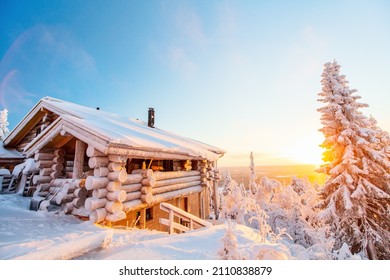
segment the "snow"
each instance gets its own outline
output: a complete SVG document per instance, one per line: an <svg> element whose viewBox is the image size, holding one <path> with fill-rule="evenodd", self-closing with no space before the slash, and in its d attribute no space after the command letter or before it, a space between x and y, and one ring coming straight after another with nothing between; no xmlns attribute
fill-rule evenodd
<svg viewBox="0 0 390 280"><path fill-rule="evenodd" d="M0 169L0 175L10 175L10 171L7 169Z"/></svg>
<svg viewBox="0 0 390 280"><path fill-rule="evenodd" d="M0 111L0 140L4 140L7 136L9 133L8 124L9 126L8 120L7 122L8 114L8 110L5 108L4 110Z"/></svg>
<svg viewBox="0 0 390 280"><path fill-rule="evenodd" d="M213 161L224 155L225 151L207 144L184 137L156 128L149 128L144 122L136 121L130 119L119 115L102 111L57 99L46 97L41 100L43 106L60 115L61 118L79 126L88 131L96 134L108 140L110 145L117 146L126 146L135 148L140 150L155 151L184 154L196 157L201 157Z"/></svg>
<svg viewBox="0 0 390 280"><path fill-rule="evenodd" d="M54 212L37 212L28 210L30 199L16 194L0 195L0 259L80 259L101 260L116 259L173 260L177 259L184 260L218 260L218 251L223 247L222 238L226 233L227 224L223 223L206 228L196 230L183 234L170 235L164 232L134 229L118 229L104 228L87 221L83 221L75 217ZM294 259L293 255L287 245L282 243L260 242L258 235L258 230L241 225L232 222L232 230L237 238L237 248L245 259Z"/></svg>
<svg viewBox="0 0 390 280"><path fill-rule="evenodd" d="M21 173L26 174L30 173L35 170L36 170L35 164L35 160L32 158L30 158L28 159L22 163L15 166L12 172L12 175L17 176L19 176Z"/></svg>
<svg viewBox="0 0 390 280"><path fill-rule="evenodd" d="M4 148L3 142L1 140L0 142L0 158L8 159L12 159L23 158L22 156L19 152L14 149L8 149Z"/></svg>

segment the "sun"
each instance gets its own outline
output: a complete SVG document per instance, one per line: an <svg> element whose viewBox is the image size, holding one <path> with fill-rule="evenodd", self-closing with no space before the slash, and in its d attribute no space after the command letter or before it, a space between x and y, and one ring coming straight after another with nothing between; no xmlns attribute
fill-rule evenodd
<svg viewBox="0 0 390 280"><path fill-rule="evenodd" d="M321 134L314 134L310 135L306 135L300 139L294 139L294 141L291 141L291 145L285 149L284 153L287 158L294 162L298 164L310 164L319 165L324 164L322 160L323 156L322 153L325 151L319 145L322 141Z"/></svg>

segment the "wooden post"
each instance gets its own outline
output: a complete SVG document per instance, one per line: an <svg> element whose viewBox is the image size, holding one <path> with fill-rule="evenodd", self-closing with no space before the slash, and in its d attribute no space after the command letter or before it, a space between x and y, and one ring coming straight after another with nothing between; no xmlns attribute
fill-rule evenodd
<svg viewBox="0 0 390 280"><path fill-rule="evenodd" d="M139 226L140 224L140 229L145 229L146 227L146 209L144 208L140 210L140 219Z"/></svg>
<svg viewBox="0 0 390 280"><path fill-rule="evenodd" d="M76 140L75 149L75 157L73 169L73 173L72 178L74 179L78 179L82 178L83 174L84 158L84 157L86 150L86 144L80 140Z"/></svg>
<svg viewBox="0 0 390 280"><path fill-rule="evenodd" d="M173 234L174 232L174 214L172 209L170 209L169 212L169 234Z"/></svg>

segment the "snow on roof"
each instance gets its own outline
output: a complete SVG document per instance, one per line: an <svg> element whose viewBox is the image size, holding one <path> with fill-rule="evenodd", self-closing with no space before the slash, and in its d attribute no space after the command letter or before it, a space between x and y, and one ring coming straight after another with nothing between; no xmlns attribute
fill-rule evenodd
<svg viewBox="0 0 390 280"><path fill-rule="evenodd" d="M225 151L207 144L184 137L156 128L149 127L143 122L100 110L49 97L42 98L42 104L60 115L63 119L82 126L85 129L104 136L108 139L110 145L117 145L126 146L139 149L149 149L160 150L164 152L188 154L189 156L200 157L214 161L223 155Z"/></svg>
<svg viewBox="0 0 390 280"><path fill-rule="evenodd" d="M22 159L23 157L17 150L13 149L8 149L4 148L3 142L1 140L0 143L0 158L5 159Z"/></svg>

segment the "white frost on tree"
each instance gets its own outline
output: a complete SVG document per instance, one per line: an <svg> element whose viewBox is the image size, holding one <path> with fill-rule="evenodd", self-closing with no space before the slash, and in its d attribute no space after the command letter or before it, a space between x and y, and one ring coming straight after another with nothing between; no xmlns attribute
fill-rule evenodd
<svg viewBox="0 0 390 280"><path fill-rule="evenodd" d="M5 108L4 110L0 111L0 140L2 140L2 141L8 136L9 132L8 126L9 124L7 120L8 118L8 110Z"/></svg>
<svg viewBox="0 0 390 280"><path fill-rule="evenodd" d="M250 157L250 167L249 189L253 195L255 195L257 191L258 186L257 185L256 180L257 178L255 168L253 152L251 152Z"/></svg>
<svg viewBox="0 0 390 280"><path fill-rule="evenodd" d="M321 122L323 126L320 130L326 138L321 145L326 150L323 154L325 163L319 170L329 176L322 189L323 207L322 217L330 223L336 239L335 246L336 250L340 249L344 243L347 243L352 254L363 252L371 259L390 259L390 205L390 182L389 139L388 134L380 129L373 118L367 117L359 110L369 106L358 101L361 97L355 94L356 89L350 89L344 75L340 75L340 66L335 62L325 63L322 75L322 90L319 94L319 101L325 103L324 107L317 110L321 113Z"/></svg>
<svg viewBox="0 0 390 280"><path fill-rule="evenodd" d="M242 184L237 184L233 179L226 189L227 191L223 193L221 200L221 215L223 218L236 220L237 223L241 224L245 224L245 210L246 204L245 200L247 199L245 191L242 189L244 188Z"/></svg>
<svg viewBox="0 0 390 280"><path fill-rule="evenodd" d="M230 219L228 219L227 222L227 226L225 235L220 239L223 244L222 248L218 251L218 255L219 259L224 260L240 260L244 259L237 247L238 247L237 237L235 235L232 228L232 223Z"/></svg>

